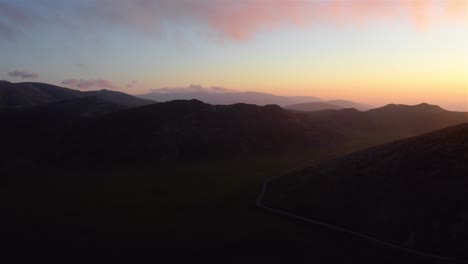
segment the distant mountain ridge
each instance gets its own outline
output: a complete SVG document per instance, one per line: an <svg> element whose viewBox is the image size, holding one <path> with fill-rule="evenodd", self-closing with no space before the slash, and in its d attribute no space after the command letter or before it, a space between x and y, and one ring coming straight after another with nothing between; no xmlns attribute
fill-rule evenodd
<svg viewBox="0 0 468 264"><path fill-rule="evenodd" d="M164 102L174 100L199 100L206 103L220 105L227 105L239 103L253 104L263 106L261 105L275 104L288 109L302 111L315 111L329 109L355 108L359 110L365 111L375 107L363 104L345 100L337 100L325 101L317 97L305 96L282 96L256 92L241 92L220 87L215 87L205 88L199 85L191 85L185 88L169 88L153 89L150 93L138 95L138 97L152 100L160 102Z"/></svg>
<svg viewBox="0 0 468 264"><path fill-rule="evenodd" d="M366 111L375 108L374 106L357 103L352 101L342 100L329 100L331 101L326 101L312 102L297 104L284 107L289 110L302 111L311 111L332 110L337 110L347 108L353 108L362 111Z"/></svg>
<svg viewBox="0 0 468 264"><path fill-rule="evenodd" d="M292 105L292 104L316 101L322 101L319 98L307 96L281 96L257 92L241 92L220 87L204 88L198 85L192 85L186 88L169 88L155 89L146 94L138 95L140 98L163 102L174 100L192 100L192 99L201 101L205 103L219 105L229 105L238 103L253 104L262 106L271 104L275 104L281 106Z"/></svg>
<svg viewBox="0 0 468 264"><path fill-rule="evenodd" d="M326 101L326 103L337 105L344 108L354 108L361 111L366 111L377 107L371 105L365 104L360 103L347 100L328 100L330 101Z"/></svg>
<svg viewBox="0 0 468 264"><path fill-rule="evenodd" d="M284 107L285 109L297 111L311 111L332 110L336 110L343 109L344 107L326 102L307 102L309 103L304 103L292 105Z"/></svg>
<svg viewBox="0 0 468 264"><path fill-rule="evenodd" d="M97 97L104 101L122 106L123 108L136 107L154 103L154 101L143 99L120 92L107 90L93 91L80 91L43 83L30 82L18 83L13 83L5 81L0 81L0 108L23 107L29 107L49 104L61 101L67 101L80 98L92 96Z"/></svg>

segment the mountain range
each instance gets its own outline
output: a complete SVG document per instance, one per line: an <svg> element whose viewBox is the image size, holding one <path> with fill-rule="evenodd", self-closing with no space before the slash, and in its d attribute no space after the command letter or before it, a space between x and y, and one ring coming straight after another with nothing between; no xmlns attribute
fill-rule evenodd
<svg viewBox="0 0 468 264"><path fill-rule="evenodd" d="M304 96L279 96L270 94L254 92L241 92L221 87L213 87L205 88L199 85L193 85L183 88L169 88L153 89L151 93L136 96L132 96L121 92L107 90L93 91L82 91L41 83L28 82L20 83L13 83L6 81L0 81L0 108L13 107L26 107L42 105L62 101L94 96L99 98L102 102L106 102L126 108L141 106L157 102L164 102L174 100L190 100L195 99L209 104L222 105L227 105L241 103L260 105L276 104L291 110L306 111L314 111L330 109L354 108L363 111L375 108L372 106L344 100L338 100L324 101L316 97Z"/></svg>
<svg viewBox="0 0 468 264"><path fill-rule="evenodd" d="M5 151L4 162L15 159L22 162L68 164L81 164L96 165L101 164L158 163L184 159L192 159L219 156L232 156L275 151L327 148L346 145L363 147L416 135L468 121L468 114L446 111L435 105L422 104L414 106L391 105L362 112L355 109L326 110L310 112L290 111L274 105L260 106L247 104L213 105L196 100L177 100L161 103L156 103L121 93L104 90L91 92L81 92L59 87L28 83L19 85L21 90L30 92L26 98L16 97L16 102L26 102L35 106L6 108L0 111L0 121L5 125L0 133ZM30 96L39 93L47 96Z"/></svg>
<svg viewBox="0 0 468 264"><path fill-rule="evenodd" d="M209 104L224 105L243 103L261 105L275 104L292 110L311 111L330 109L353 108L360 110L368 110L375 107L372 106L344 100L337 100L325 101L316 97L304 96L281 96L264 93L254 92L241 92L220 87L215 87L205 88L199 85L191 85L185 88L170 88L154 89L149 93L137 96L141 98L162 102L173 100L188 100L195 99Z"/></svg>
<svg viewBox="0 0 468 264"><path fill-rule="evenodd" d="M343 109L307 111L289 110L276 105L257 105L241 103L226 105L209 104L198 100L175 100L159 103L108 90L82 92L45 84L0 82L0 146L0 206L4 212L0 232L1 256L6 255L17 262L37 262L39 256L54 257L61 262L89 262L98 251L103 257L101 262L135 262L135 256L150 257L153 263L165 256L171 259L182 256L188 262L207 263L206 258L218 264L235 255L234 262L305 263L419 263L434 263L350 235L264 212L253 205L264 181L307 160L317 164L269 183L264 202L273 207L348 228L402 246L437 254L464 257L466 246L466 177L468 113L448 111L426 103L411 106L393 104L365 111L342 105ZM170 94L175 91L158 92Z"/></svg>

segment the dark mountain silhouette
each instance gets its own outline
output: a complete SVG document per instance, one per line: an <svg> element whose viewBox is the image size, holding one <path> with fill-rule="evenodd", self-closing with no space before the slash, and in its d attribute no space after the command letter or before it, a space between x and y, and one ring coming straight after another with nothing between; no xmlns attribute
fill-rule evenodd
<svg viewBox="0 0 468 264"><path fill-rule="evenodd" d="M12 83L5 81L0 81L0 107L25 107L51 103L63 100L68 100L83 97L83 93L79 91L43 83L34 83L30 82L20 83Z"/></svg>
<svg viewBox="0 0 468 264"><path fill-rule="evenodd" d="M298 112L297 114L303 118L316 129L328 133L334 133L341 135L337 138L341 138L347 141L353 140L366 141L376 143L381 143L392 140L418 135L446 127L466 122L468 121L468 113L448 111L436 106L423 103L418 105L411 106L405 105L389 105L363 112L354 109L328 110L312 112Z"/></svg>
<svg viewBox="0 0 468 264"><path fill-rule="evenodd" d="M314 97L300 96L280 96L263 93L253 92L228 92L214 93L202 91L200 92L193 92L190 90L187 92L165 92L159 91L141 95L139 95L140 98L163 102L174 100L188 100L195 99L209 104L222 105L227 105L239 103L253 104L262 106L264 105L275 104L280 106L284 106L301 103L316 101L320 101L320 99Z"/></svg>
<svg viewBox="0 0 468 264"><path fill-rule="evenodd" d="M466 250L468 238L468 208L466 204L468 197L466 190L468 173L468 123L419 136L376 147L297 172L293 175L274 181L269 187L267 195L267 203L276 208L280 208L301 215L321 220L368 234L401 245L439 254L468 257ZM404 106L389 106L378 111L407 111ZM428 108L432 111L441 111L434 106L420 105L419 109Z"/></svg>
<svg viewBox="0 0 468 264"><path fill-rule="evenodd" d="M85 96L93 96L110 103L119 105L125 108L129 108L143 106L155 103L155 101L144 99L139 98L125 93L114 91L104 89L97 91L90 91L84 92Z"/></svg>
<svg viewBox="0 0 468 264"><path fill-rule="evenodd" d="M333 110L344 109L341 106L325 102L311 102L307 103L304 103L287 106L286 105L285 109L299 111L312 111L329 110Z"/></svg>
<svg viewBox="0 0 468 264"><path fill-rule="evenodd" d="M6 124L0 134L4 140L3 147L10 150L4 160L16 158L36 162L55 162L60 164L123 165L134 163L147 164L165 162L182 159L194 159L218 156L223 157L274 151L297 150L315 148L331 148L348 145L352 148L369 146L419 134L468 121L467 113L451 112L422 105L416 106L404 106L404 111L396 111L390 106L366 112L350 109L309 112L291 112L274 105L260 106L243 104L227 105L209 105L196 100L186 101L172 101L124 110L120 104L112 104L99 98L88 97L29 108L0 110L0 122Z"/></svg>
<svg viewBox="0 0 468 264"><path fill-rule="evenodd" d="M103 100L113 104L117 104L127 108L141 106L154 103L154 101L139 98L120 92L106 90L94 91L88 91L84 92L66 88L43 83L26 82L24 83L12 83L5 81L0 81L0 108L13 107L28 107L48 104L66 100L70 100L80 98L91 96L98 97Z"/></svg>
<svg viewBox="0 0 468 264"><path fill-rule="evenodd" d="M302 145L311 146L318 145L320 140L323 136L314 136L315 131L308 131L306 127L297 120L294 114L274 105L260 106L243 104L225 105L209 105L196 100L184 101L173 100L169 102L155 104L110 115L100 119L73 137L73 144L68 147L63 157L73 157L78 160L87 160L93 163L111 163L119 161L142 163L168 161L177 159L213 157L218 156L231 156L239 154L253 153L261 151L277 151L297 148ZM91 146L93 151L88 151Z"/></svg>

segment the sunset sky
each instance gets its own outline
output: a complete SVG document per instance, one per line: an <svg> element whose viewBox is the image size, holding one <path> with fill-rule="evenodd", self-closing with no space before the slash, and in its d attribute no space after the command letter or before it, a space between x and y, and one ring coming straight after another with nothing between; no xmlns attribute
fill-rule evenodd
<svg viewBox="0 0 468 264"><path fill-rule="evenodd" d="M378 106L390 103L414 104L426 101L453 110L468 110L468 0L215 0L0 0L0 78L14 82L27 81L44 82L84 90L107 88L134 94L145 93L154 88L179 87L197 84L207 87L217 86L244 91L254 91L285 95L308 95L328 99L349 99Z"/></svg>

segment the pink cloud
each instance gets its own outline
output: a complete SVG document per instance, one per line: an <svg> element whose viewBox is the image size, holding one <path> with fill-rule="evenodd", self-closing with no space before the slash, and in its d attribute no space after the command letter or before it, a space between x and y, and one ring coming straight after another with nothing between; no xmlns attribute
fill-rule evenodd
<svg viewBox="0 0 468 264"><path fill-rule="evenodd" d="M11 34L12 29L7 27L15 25L26 30L41 24L51 24L72 29L95 33L100 30L106 30L114 28L153 35L158 35L166 33L176 34L188 27L200 34L209 34L213 36L240 41L254 37L258 32L266 32L289 26L306 27L319 23L327 23L337 25L359 25L382 20L387 20L393 22L400 22L403 18L409 21L416 28L426 27L444 20L463 19L468 18L468 0L330 0L326 1L312 0L161 0L118 0L78 1L68 5L60 4L61 0L45 6L41 5L36 6L36 13L34 8L24 9L15 5L13 0L9 5L0 3L0 15L4 16L9 23L1 23L0 32ZM176 24L178 27L167 26Z"/></svg>
<svg viewBox="0 0 468 264"><path fill-rule="evenodd" d="M36 73L29 72L22 70L14 70L16 71L8 72L9 77L10 76L13 77L17 77L25 79L28 78L37 78L40 76Z"/></svg>
<svg viewBox="0 0 468 264"><path fill-rule="evenodd" d="M135 0L130 2L124 0L99 1L106 6L95 8L92 16L112 24L151 33L160 33L165 23L197 24L202 25L218 36L234 40L242 41L253 37L260 32L270 31L289 26L306 27L318 22L345 25L354 25L383 20L400 22L402 17L406 17L417 29L428 25L430 21L435 20L439 17L448 19L455 18L455 15L468 17L467 0L461 0L352 0L305 1L301 0L250 0L246 1L224 0L154 0Z"/></svg>
<svg viewBox="0 0 468 264"><path fill-rule="evenodd" d="M113 82L106 80L102 79L88 80L67 79L69 80L66 80L62 81L62 84L71 87L75 87L83 89L96 88L100 88L109 89L116 88L116 86Z"/></svg>

